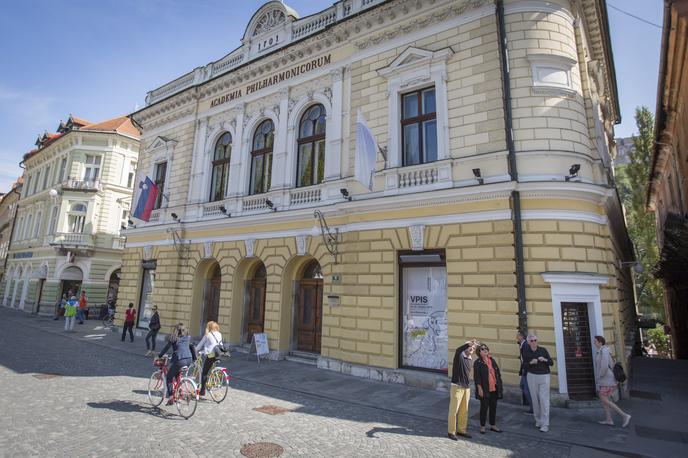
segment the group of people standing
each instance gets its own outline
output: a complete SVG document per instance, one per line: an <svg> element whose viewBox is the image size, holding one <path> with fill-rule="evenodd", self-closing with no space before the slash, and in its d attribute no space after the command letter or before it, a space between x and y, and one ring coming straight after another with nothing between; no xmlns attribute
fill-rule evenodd
<svg viewBox="0 0 688 458"><path fill-rule="evenodd" d="M486 434L486 422L489 413L490 430L498 433L502 432L496 423L497 400L503 398L503 388L500 370L487 345L478 342L474 339L465 343L456 349L453 361L450 392L450 403L448 415L448 437L453 440L458 440L458 435L467 438L473 437L467 432L468 412L472 374L476 397L480 402L480 434ZM538 346L538 336L518 331L517 340L519 346L520 366L519 372L523 401L530 409L524 413L533 415L535 427L544 433L549 432L550 416L550 368L554 363L546 348ZM603 336L594 336L596 389L606 417L600 424L612 426L614 423L611 415L612 411L616 412L622 417L622 427L626 427L632 417L616 405L613 400L617 385L613 370L614 363ZM477 358L472 359L477 350Z"/></svg>
<svg viewBox="0 0 688 458"><path fill-rule="evenodd" d="M82 290L78 300L71 290L63 295L56 305L56 311L54 320L58 320L63 315L65 319L64 331L69 332L73 331L75 323L78 321L82 326L88 317L88 301L86 291Z"/></svg>

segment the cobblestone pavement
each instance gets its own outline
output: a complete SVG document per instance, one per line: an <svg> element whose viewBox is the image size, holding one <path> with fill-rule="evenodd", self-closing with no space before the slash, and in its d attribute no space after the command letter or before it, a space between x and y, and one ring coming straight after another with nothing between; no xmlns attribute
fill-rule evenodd
<svg viewBox="0 0 688 458"><path fill-rule="evenodd" d="M421 457L483 457L520 456L539 457L604 456L594 450L516 433L474 435L473 439L454 442L446 439L446 421L394 412L392 408L385 410L239 378L234 379L227 399L219 406L211 401L200 402L195 416L188 420L179 417L174 408L155 409L148 404L146 394L147 380L154 369L149 358L88 341L102 339L106 330L78 336L60 333L58 323L42 322L55 328L49 333L22 317L16 320L0 319L0 385L4 387L0 425L0 456L148 456L164 452L165 456L239 456L242 445L260 442L274 442L284 448L283 456L333 457L388 456ZM290 411L279 415L270 415L253 409L273 404Z"/></svg>

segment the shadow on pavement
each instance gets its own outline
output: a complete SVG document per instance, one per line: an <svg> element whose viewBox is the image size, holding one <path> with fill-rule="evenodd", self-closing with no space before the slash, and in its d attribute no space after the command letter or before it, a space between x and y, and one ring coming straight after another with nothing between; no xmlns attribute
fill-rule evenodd
<svg viewBox="0 0 688 458"><path fill-rule="evenodd" d="M149 405L131 401L121 400L110 400L112 401L96 402L88 402L87 405L92 408L99 409L105 409L127 413L140 413L155 416L160 418L169 419L183 420L183 418L166 412L158 408Z"/></svg>

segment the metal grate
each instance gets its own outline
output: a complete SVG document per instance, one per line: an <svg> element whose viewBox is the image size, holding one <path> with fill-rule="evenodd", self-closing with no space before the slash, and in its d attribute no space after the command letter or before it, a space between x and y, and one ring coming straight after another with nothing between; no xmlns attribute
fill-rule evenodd
<svg viewBox="0 0 688 458"><path fill-rule="evenodd" d="M567 380L569 397L574 400L588 400L593 399L595 392L595 384L593 368L593 361L590 330L587 307L587 303L562 303L562 323L564 338L564 346Z"/></svg>
<svg viewBox="0 0 688 458"><path fill-rule="evenodd" d="M241 454L249 458L275 458L281 456L284 451L283 447L275 443L263 442L256 443L244 444L240 450Z"/></svg>

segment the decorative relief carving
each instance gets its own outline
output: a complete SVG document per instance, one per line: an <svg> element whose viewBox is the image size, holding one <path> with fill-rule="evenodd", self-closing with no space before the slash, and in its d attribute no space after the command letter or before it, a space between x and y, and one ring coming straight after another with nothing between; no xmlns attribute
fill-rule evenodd
<svg viewBox="0 0 688 458"><path fill-rule="evenodd" d="M297 235L296 237L297 255L302 256L306 255L306 235L302 234L303 235Z"/></svg>
<svg viewBox="0 0 688 458"><path fill-rule="evenodd" d="M330 102L331 105L332 101L332 89L329 87L327 87L323 89L323 94L327 97Z"/></svg>
<svg viewBox="0 0 688 458"><path fill-rule="evenodd" d="M209 241L205 241L207 242L204 242L204 258L209 258L213 257L213 243Z"/></svg>
<svg viewBox="0 0 688 458"><path fill-rule="evenodd" d="M248 240L244 240L245 244L246 252L246 257L254 257L254 253L255 239L246 239Z"/></svg>
<svg viewBox="0 0 688 458"><path fill-rule="evenodd" d="M424 248L424 225L413 225L408 228L409 234L411 240L412 250L417 251L422 251Z"/></svg>
<svg viewBox="0 0 688 458"><path fill-rule="evenodd" d="M254 36L262 34L267 32L279 26L286 21L286 17L283 11L277 9L273 9L266 12L261 15L258 19L254 30L252 35Z"/></svg>

